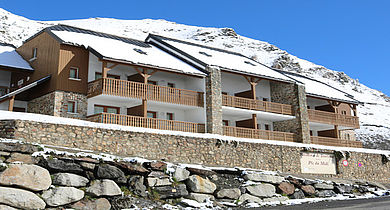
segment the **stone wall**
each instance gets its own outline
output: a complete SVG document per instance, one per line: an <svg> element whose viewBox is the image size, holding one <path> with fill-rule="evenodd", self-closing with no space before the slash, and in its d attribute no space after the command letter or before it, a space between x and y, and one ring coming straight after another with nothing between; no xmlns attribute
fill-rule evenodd
<svg viewBox="0 0 390 210"><path fill-rule="evenodd" d="M307 108L307 102L306 98L305 87L300 85L294 84L289 84L273 82L270 82L271 92L271 101L273 102L292 105L294 114L296 118L295 119L276 122L273 123L274 130L277 131L296 133L297 137L297 142L310 143L310 132L308 115Z"/></svg>
<svg viewBox="0 0 390 210"><path fill-rule="evenodd" d="M12 142L3 142L0 138L0 209L73 209L77 210L94 209L104 210L115 209L182 209L189 207L193 207L197 209L226 209L230 207L244 208L249 207L257 207L271 202L275 204L292 199L302 199L307 197L308 201L324 197L345 196L345 198L362 195L369 196L377 196L380 190L388 189L384 184L361 181L337 180L324 180L299 177L276 173L271 174L252 170L244 170L236 168L218 169L199 166L195 167L176 164L168 164L167 162L146 160L139 162L135 160L124 159L117 156L103 160L101 156L90 153L65 153L60 150L47 150L46 146Z"/></svg>
<svg viewBox="0 0 390 210"><path fill-rule="evenodd" d="M222 89L221 72L219 68L213 66L209 66L205 69L210 73L206 78L206 96L205 94L206 100L206 127L207 133L223 134L222 119Z"/></svg>
<svg viewBox="0 0 390 210"><path fill-rule="evenodd" d="M300 164L301 152L306 151L330 153L336 154L336 158L340 156L337 152L330 150L276 145L259 143L239 142L234 142L228 143L217 139L188 137L176 135L165 135L148 133L144 132L140 133L135 132L88 127L42 123L30 121L10 120L2 120L0 123L0 137L18 139L28 142L32 142L60 146L77 148L114 154L125 156L133 156L156 160L164 159L170 162L174 162L200 164L211 166L236 167L251 168L297 174L301 174L301 168ZM362 179L381 182L389 182L390 172L390 163L384 160L383 156L379 154L375 154L356 152L349 152L346 158L349 162L349 166L345 168L342 164L343 158L337 158L337 168L338 174L334 175L316 175L316 177L328 177L350 179ZM358 162L364 163L362 167L358 167Z"/></svg>
<svg viewBox="0 0 390 210"><path fill-rule="evenodd" d="M64 117L80 119L85 119L87 114L87 97L82 94L69 92L59 91L54 91L38 98L31 100L28 104L28 112L33 113L49 115L61 117ZM76 109L77 107L76 113L71 113L67 112L69 100L70 101L76 102Z"/></svg>

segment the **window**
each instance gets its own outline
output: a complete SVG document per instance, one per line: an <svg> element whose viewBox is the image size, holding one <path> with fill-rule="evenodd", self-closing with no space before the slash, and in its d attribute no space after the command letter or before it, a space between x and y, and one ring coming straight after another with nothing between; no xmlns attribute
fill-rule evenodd
<svg viewBox="0 0 390 210"><path fill-rule="evenodd" d="M155 85L157 85L157 81L148 80L148 84Z"/></svg>
<svg viewBox="0 0 390 210"><path fill-rule="evenodd" d="M263 102L264 100L265 102L270 100L267 99L269 98L263 98Z"/></svg>
<svg viewBox="0 0 390 210"><path fill-rule="evenodd" d="M120 79L120 76L119 75L107 74L107 78L118 79ZM102 78L102 73L98 72L95 72L95 80Z"/></svg>
<svg viewBox="0 0 390 210"><path fill-rule="evenodd" d="M76 67L70 67L69 79L74 79L78 80L79 78L79 69Z"/></svg>
<svg viewBox="0 0 390 210"><path fill-rule="evenodd" d="M228 93L226 92L222 92L222 95L228 95Z"/></svg>
<svg viewBox="0 0 390 210"><path fill-rule="evenodd" d="M77 108L76 105L77 107L77 105L75 101L68 101L67 104L67 112L70 113L78 113L76 112Z"/></svg>
<svg viewBox="0 0 390 210"><path fill-rule="evenodd" d="M167 85L168 87L175 88L175 84L173 83L169 83L168 81Z"/></svg>
<svg viewBox="0 0 390 210"><path fill-rule="evenodd" d="M157 118L157 112L151 111L147 111L147 118Z"/></svg>
<svg viewBox="0 0 390 210"><path fill-rule="evenodd" d="M265 124L265 130L270 130L270 125L269 124Z"/></svg>
<svg viewBox="0 0 390 210"><path fill-rule="evenodd" d="M104 113L102 112L106 113L119 114L120 112L120 108L118 107L107 106L101 105L95 105L94 108L94 112L95 114Z"/></svg>
<svg viewBox="0 0 390 210"><path fill-rule="evenodd" d="M230 121L226 120L221 121L223 122L223 126L229 126L229 122Z"/></svg>
<svg viewBox="0 0 390 210"><path fill-rule="evenodd" d="M167 120L174 120L174 113L166 113L166 116Z"/></svg>
<svg viewBox="0 0 390 210"><path fill-rule="evenodd" d="M138 48L133 48L133 50L141 54L147 55L148 54L144 51Z"/></svg>
<svg viewBox="0 0 390 210"><path fill-rule="evenodd" d="M341 113L343 115L347 115L347 112L344 110L342 110Z"/></svg>
<svg viewBox="0 0 390 210"><path fill-rule="evenodd" d="M244 63L254 66L256 66L256 65L248 61L244 61Z"/></svg>
<svg viewBox="0 0 390 210"><path fill-rule="evenodd" d="M37 58L37 48L33 48L32 51L32 55L30 61L29 59L30 62L36 60Z"/></svg>
<svg viewBox="0 0 390 210"><path fill-rule="evenodd" d="M199 51L199 55L200 54L204 55L208 57L212 57L213 56L205 52L201 51Z"/></svg>

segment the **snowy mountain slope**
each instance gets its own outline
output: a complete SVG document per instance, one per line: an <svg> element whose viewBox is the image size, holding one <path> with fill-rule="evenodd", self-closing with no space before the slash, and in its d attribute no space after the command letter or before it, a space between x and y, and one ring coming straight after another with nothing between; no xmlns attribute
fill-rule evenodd
<svg viewBox="0 0 390 210"><path fill-rule="evenodd" d="M269 66L287 71L295 72L327 83L352 95L363 104L358 107L361 129L357 130L358 139L364 142L367 147L385 149L390 149L390 98L381 92L370 88L360 83L357 79L353 79L342 72L330 70L323 67L289 54L273 45L265 42L244 37L237 34L233 29L225 28L211 28L191 26L176 23L163 20L153 20L149 19L141 20L122 20L106 18L95 18L79 20L53 21L34 21L10 13L0 8L0 41L9 43L20 46L24 40L45 27L59 23L118 35L137 39L144 40L149 33L181 39L188 40L211 46L238 52L257 60Z"/></svg>

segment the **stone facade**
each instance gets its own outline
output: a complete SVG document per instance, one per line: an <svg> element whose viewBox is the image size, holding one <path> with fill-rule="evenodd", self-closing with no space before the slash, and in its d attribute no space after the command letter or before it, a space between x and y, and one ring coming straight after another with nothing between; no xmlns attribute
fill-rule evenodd
<svg viewBox="0 0 390 210"><path fill-rule="evenodd" d="M209 66L205 69L210 73L206 78L206 129L207 133L219 134L223 134L222 119L222 91L221 72L219 68L213 66Z"/></svg>
<svg viewBox="0 0 390 210"><path fill-rule="evenodd" d="M339 135L340 139L342 139L356 141L357 139L356 140L356 135L354 130L340 130L340 137Z"/></svg>
<svg viewBox="0 0 390 210"><path fill-rule="evenodd" d="M388 183L390 175L390 162L384 160L384 155L360 152L350 152L344 157L340 157L340 153L332 150L309 148L294 146L287 146L247 142L226 142L219 139L174 135L165 135L142 132L138 133L128 131L66 125L43 123L31 121L11 120L1 120L0 125L0 137L18 139L27 142L33 142L42 144L77 148L132 157L140 157L157 160L163 159L169 162L199 164L211 166L234 167L251 168L295 174L301 174L301 168L300 164L301 152L316 152L333 153L337 158L337 175L315 175L315 177L325 177L349 179L362 179ZM342 163L343 158L349 161L349 167L344 167ZM358 167L359 161L364 166Z"/></svg>
<svg viewBox="0 0 390 210"><path fill-rule="evenodd" d="M87 97L82 94L69 92L59 91L54 91L38 98L31 100L28 104L28 112L40 114L50 115L54 116L81 119L85 119L87 114ZM68 113L68 102L75 102L77 111L74 113Z"/></svg>
<svg viewBox="0 0 390 210"><path fill-rule="evenodd" d="M307 101L306 96L305 87L300 85L294 84L289 84L273 82L270 82L271 92L271 101L284 104L288 104L292 105L294 114L296 118L291 120L287 120L273 123L274 129L276 131L289 132L297 134L297 142L310 143L310 135L309 120L307 108Z"/></svg>

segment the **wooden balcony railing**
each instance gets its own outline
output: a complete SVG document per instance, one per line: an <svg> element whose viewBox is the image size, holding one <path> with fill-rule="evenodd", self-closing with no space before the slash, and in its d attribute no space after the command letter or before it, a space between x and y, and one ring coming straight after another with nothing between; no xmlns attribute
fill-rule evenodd
<svg viewBox="0 0 390 210"><path fill-rule="evenodd" d="M197 133L205 133L205 126L204 124L188 122L169 120L160 119L152 118L147 118L135 116L115 114L105 113L96 114L87 117L88 122L89 121L102 123L113 124L117 124L127 126L139 127L156 129L165 130L179 131Z"/></svg>
<svg viewBox="0 0 390 210"><path fill-rule="evenodd" d="M271 131L263 130L259 130L248 128L237 127L229 126L223 126L223 134L227 136L231 136L235 137L246 138L260 139L269 140L285 141L294 142L295 140L295 134L291 133L283 132Z"/></svg>
<svg viewBox="0 0 390 210"><path fill-rule="evenodd" d="M203 107L204 102L203 97L203 92L194 91L161 86L141 83L116 79L108 78L102 78L88 83L88 97L91 97L102 94L118 96L151 100L156 101L178 104L184 105L195 106Z"/></svg>
<svg viewBox="0 0 390 210"><path fill-rule="evenodd" d="M224 95L223 94L222 101L223 106L226 106L239 108L252 110L269 112L288 115L293 115L292 105L283 104L272 102L263 101L234 96Z"/></svg>
<svg viewBox="0 0 390 210"><path fill-rule="evenodd" d="M312 144L316 144L330 146L336 146L351 147L363 148L362 142L358 141L346 140L334 138L327 137L311 136L311 142Z"/></svg>
<svg viewBox="0 0 390 210"><path fill-rule="evenodd" d="M0 86L0 96L2 96L8 94L10 90L10 88L4 86Z"/></svg>
<svg viewBox="0 0 390 210"><path fill-rule="evenodd" d="M359 118L355 116L351 116L338 114L330 112L322 111L318 110L308 109L309 119L309 121L314 122L329 124L343 126L357 128L359 128Z"/></svg>

